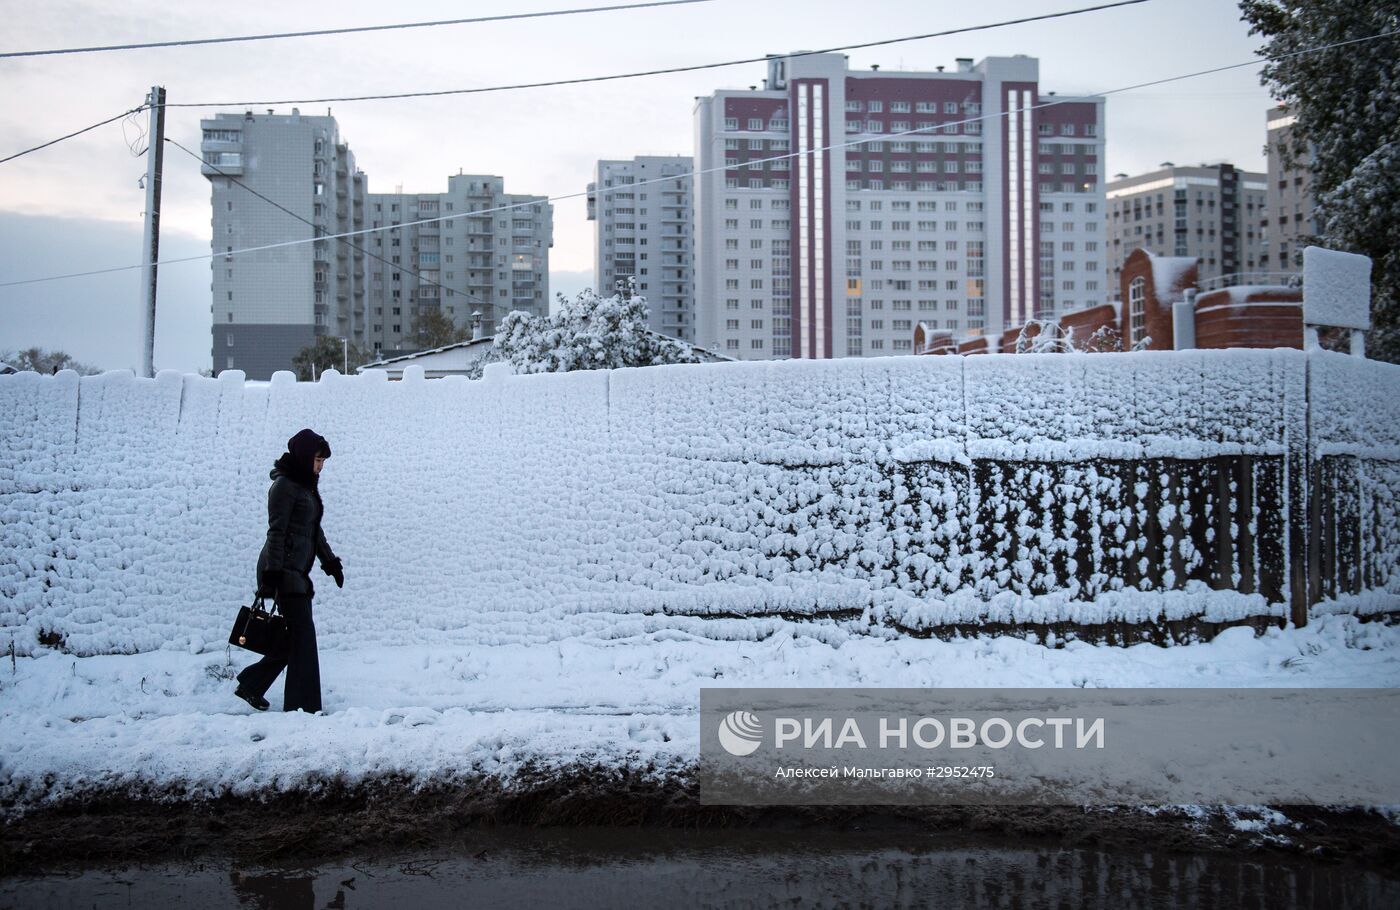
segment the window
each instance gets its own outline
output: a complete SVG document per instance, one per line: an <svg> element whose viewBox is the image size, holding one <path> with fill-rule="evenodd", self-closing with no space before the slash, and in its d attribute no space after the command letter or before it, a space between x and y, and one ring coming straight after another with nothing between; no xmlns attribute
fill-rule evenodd
<svg viewBox="0 0 1400 910"><path fill-rule="evenodd" d="M1129 284L1128 296L1130 323L1130 342L1136 344L1145 336L1145 277L1137 277Z"/></svg>
<svg viewBox="0 0 1400 910"><path fill-rule="evenodd" d="M737 118L725 118L724 127L727 130L738 130L738 122Z"/></svg>

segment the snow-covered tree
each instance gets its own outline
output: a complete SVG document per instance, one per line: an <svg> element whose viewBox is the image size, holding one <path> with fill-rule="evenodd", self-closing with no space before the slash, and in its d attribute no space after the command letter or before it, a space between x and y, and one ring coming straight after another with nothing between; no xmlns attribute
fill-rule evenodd
<svg viewBox="0 0 1400 910"><path fill-rule="evenodd" d="M509 362L517 374L615 368L701 362L701 357L691 345L650 332L646 299L629 288L629 292L604 298L587 289L571 300L560 294L558 311L550 316L534 316L517 310L507 315L497 327L491 352L468 374L477 378L486 363Z"/></svg>
<svg viewBox="0 0 1400 910"><path fill-rule="evenodd" d="M1373 329L1366 344L1369 356L1400 363L1400 34L1400 3L1347 0L1241 0L1242 17L1267 40L1262 52L1270 59L1261 76L1276 97L1292 106L1297 118L1292 131L1292 146L1284 150L1286 162L1300 160L1305 151L1311 154L1312 189L1316 203L1321 245L1368 255L1373 259ZM1319 51L1308 50L1343 42L1355 42Z"/></svg>
<svg viewBox="0 0 1400 910"><path fill-rule="evenodd" d="M1124 350L1121 333L1112 325L1103 325L1088 335L1077 335L1073 326L1065 328L1055 321L1033 319L1024 324L1015 340L1014 353L1070 353L1074 352L1093 353L1120 352ZM1143 350L1152 338L1146 337L1133 346L1130 350Z"/></svg>
<svg viewBox="0 0 1400 910"><path fill-rule="evenodd" d="M83 375L90 375L100 373L100 369L77 361L64 351L55 349L51 351L34 346L22 350L0 352L0 362L4 362L18 371L33 371L46 374L50 374L62 369L71 369Z"/></svg>

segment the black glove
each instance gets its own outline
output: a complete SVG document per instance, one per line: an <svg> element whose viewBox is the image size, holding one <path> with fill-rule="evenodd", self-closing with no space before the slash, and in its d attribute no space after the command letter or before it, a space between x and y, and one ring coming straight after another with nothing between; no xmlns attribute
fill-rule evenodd
<svg viewBox="0 0 1400 910"><path fill-rule="evenodd" d="M266 598L275 597L281 572L273 570L265 570L260 574L258 590L256 591L258 597Z"/></svg>
<svg viewBox="0 0 1400 910"><path fill-rule="evenodd" d="M322 567L324 572L335 580L338 588L343 588L344 582L343 565L337 557L336 559L325 562Z"/></svg>

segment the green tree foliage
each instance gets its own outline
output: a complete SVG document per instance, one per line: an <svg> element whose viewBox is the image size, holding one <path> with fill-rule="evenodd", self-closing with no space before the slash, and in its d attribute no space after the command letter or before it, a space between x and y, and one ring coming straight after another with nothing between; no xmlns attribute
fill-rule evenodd
<svg viewBox="0 0 1400 910"><path fill-rule="evenodd" d="M470 339L470 330L459 327L437 307L422 307L413 319L410 335L412 343L418 350L429 350Z"/></svg>
<svg viewBox="0 0 1400 910"><path fill-rule="evenodd" d="M1400 363L1400 34L1400 3L1345 0L1242 0L1240 8L1252 32L1267 39L1261 52L1269 59L1261 78L1278 99L1292 106L1297 117L1285 160L1301 160L1305 152L1311 152L1312 189L1317 207L1320 246L1369 255L1373 261L1373 328L1367 340L1368 356ZM1308 49L1349 41L1357 42L1316 52L1297 53ZM1360 41L1387 32L1389 36Z"/></svg>
<svg viewBox="0 0 1400 910"><path fill-rule="evenodd" d="M316 378L327 368L345 372L346 349L340 337L328 336L319 336L313 344L304 348L293 358L292 365L299 381L312 381L314 368ZM357 367L371 361L372 357L359 349L354 343L348 345L348 362L349 372L353 375Z"/></svg>

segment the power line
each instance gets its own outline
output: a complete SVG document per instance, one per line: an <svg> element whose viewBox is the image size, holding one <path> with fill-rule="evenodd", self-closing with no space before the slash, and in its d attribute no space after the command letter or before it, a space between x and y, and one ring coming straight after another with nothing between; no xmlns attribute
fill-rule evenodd
<svg viewBox="0 0 1400 910"><path fill-rule="evenodd" d="M27 57L63 55L128 50L207 45L395 30L402 30L432 27L566 16L580 14L661 7L710 2L712 0L652 0L645 2L606 6L444 20L252 35L153 42L9 52L0 53L0 59Z"/></svg>
<svg viewBox="0 0 1400 910"><path fill-rule="evenodd" d="M208 102L189 102L166 105L170 107L202 108L213 107L245 108L297 104L312 104L378 100L398 100L410 98L477 94L614 81L633 78L690 72L764 62L776 59L790 59L835 52L870 48L1061 18L1147 2L1149 0L1119 0L1111 3L979 25L814 50L625 73L475 88L408 92L352 96L294 99Z"/></svg>
<svg viewBox="0 0 1400 910"><path fill-rule="evenodd" d="M1072 98L1058 98L1052 101L923 128L871 136L803 151L751 160L745 163L764 163L795 158L800 155L845 148L909 136L929 136L939 129L1008 116L1012 113L1034 111L1174 82L1336 48L1400 35L1400 29L1296 51L1263 60L1259 58L1140 83ZM157 264L162 266L290 247L310 242L363 235L392 229L387 226L340 233L317 238L293 240L230 251L165 260ZM395 227L410 227L508 211L539 203L540 199L471 212L462 213L404 223ZM0 283L1 288L127 271L143 267L142 265L112 267L82 272ZM645 180L616 187L595 190L599 195L706 174L730 169L727 164L710 168ZM586 191L548 197L543 202L551 203L587 196Z"/></svg>
<svg viewBox="0 0 1400 910"><path fill-rule="evenodd" d="M412 269L391 261L356 244L345 237L337 236L314 237L311 239L334 239L354 250L410 275L420 282L454 294L460 294L470 302L491 307L491 304L465 291L458 291L427 278ZM316 224L254 189L216 165L206 161L199 155L172 138L166 137L165 141L173 145L206 167L210 167L224 177L258 198L268 203L301 222L315 229Z"/></svg>
<svg viewBox="0 0 1400 910"><path fill-rule="evenodd" d="M474 94L613 81L647 76L704 70L767 61L771 59L790 59L818 54L888 45L1071 16L1145 2L1149 0L1120 0L1112 3L968 27L829 48L822 50L797 52L713 63L627 73L549 81L464 89L311 99L292 99L269 101L166 103L166 108L224 107L245 108L274 105L330 103L369 100L382 100ZM1 163L58 142L111 121L111 119L4 159L0 159Z"/></svg>
<svg viewBox="0 0 1400 910"><path fill-rule="evenodd" d="M0 158L0 164L22 157L31 153L85 133L97 128L121 119L146 109L147 105L144 104L106 119L41 144L10 155L4 158Z"/></svg>

